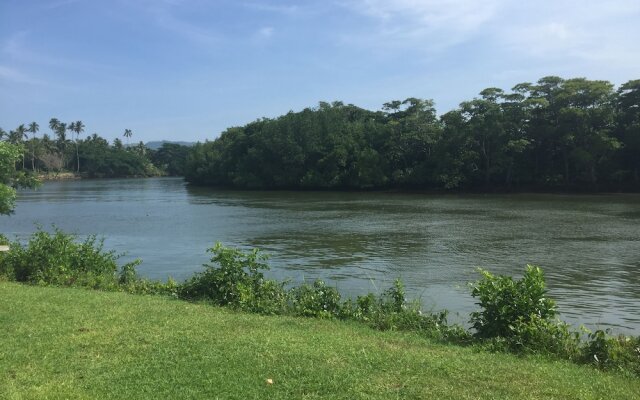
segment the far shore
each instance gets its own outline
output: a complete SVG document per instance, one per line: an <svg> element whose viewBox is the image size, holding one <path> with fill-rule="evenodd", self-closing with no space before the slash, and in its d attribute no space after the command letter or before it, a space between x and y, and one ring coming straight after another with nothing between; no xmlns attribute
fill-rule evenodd
<svg viewBox="0 0 640 400"><path fill-rule="evenodd" d="M161 177L159 176L96 176L90 176L84 173L79 173L64 171L66 172L59 172L39 173L37 176L38 180L43 182L48 181L63 181L70 180L93 179L109 179L132 178L150 178Z"/></svg>
<svg viewBox="0 0 640 400"><path fill-rule="evenodd" d="M46 173L42 173L38 174L38 179L41 181L47 181L68 180L77 180L82 178L81 174L79 174L72 172L50 172Z"/></svg>

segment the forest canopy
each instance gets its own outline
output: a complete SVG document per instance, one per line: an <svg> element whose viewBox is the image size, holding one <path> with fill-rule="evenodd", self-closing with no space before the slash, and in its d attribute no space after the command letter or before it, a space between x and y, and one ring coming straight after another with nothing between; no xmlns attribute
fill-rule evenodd
<svg viewBox="0 0 640 400"><path fill-rule="evenodd" d="M387 102L380 111L371 111L349 104L320 102L318 106L271 119L263 118L241 127L228 128L218 139L195 145L188 155L185 170L186 179L195 184L264 189L360 189L386 188L488 190L493 189L519 189L638 190L640 186L640 80L631 80L616 89L610 82L580 78L568 79L548 75L534 83L520 83L508 91L498 88L488 88L480 92L479 97L463 102L455 109L438 116L433 101L415 98Z"/></svg>

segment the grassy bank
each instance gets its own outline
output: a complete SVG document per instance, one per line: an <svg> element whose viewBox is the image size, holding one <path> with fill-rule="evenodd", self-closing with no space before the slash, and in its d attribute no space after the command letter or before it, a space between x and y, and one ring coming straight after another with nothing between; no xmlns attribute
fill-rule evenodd
<svg viewBox="0 0 640 400"><path fill-rule="evenodd" d="M0 398L346 398L429 398L452 399L477 398L559 398L594 399L601 398L634 399L640 392L640 380L604 372L562 361L550 361L541 357L520 357L434 343L415 334L374 331L360 324L337 321L248 314L154 296L142 296L77 289L37 287L1 282L0 324L4 333L0 337Z"/></svg>

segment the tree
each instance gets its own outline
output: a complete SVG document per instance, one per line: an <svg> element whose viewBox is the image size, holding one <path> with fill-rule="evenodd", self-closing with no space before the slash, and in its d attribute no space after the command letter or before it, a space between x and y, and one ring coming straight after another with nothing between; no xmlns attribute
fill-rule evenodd
<svg viewBox="0 0 640 400"><path fill-rule="evenodd" d="M114 149L118 150L122 150L123 149L123 145L121 140L119 138L115 138L113 143Z"/></svg>
<svg viewBox="0 0 640 400"><path fill-rule="evenodd" d="M626 82L625 84L621 85L617 92L617 104L616 137L625 144L619 151L619 161L621 168L618 179L624 179L625 174L628 180L632 180L636 185L640 185L640 79Z"/></svg>
<svg viewBox="0 0 640 400"><path fill-rule="evenodd" d="M25 152L22 146L13 144L4 141L0 141L0 215L7 215L12 213L14 209L16 196L16 188L21 187L32 187L36 186L37 182L32 176L27 174L24 170L20 171L16 171L15 164Z"/></svg>
<svg viewBox="0 0 640 400"><path fill-rule="evenodd" d="M63 166L66 165L66 157L68 141L66 137L67 125L68 124L57 121L58 120L54 118L57 122L52 126L50 122L50 126L53 129L56 136L56 146L62 157Z"/></svg>
<svg viewBox="0 0 640 400"><path fill-rule="evenodd" d="M560 105L558 126L561 136L565 139L563 149L568 154L569 166L573 171L573 182L588 182L594 186L600 175L600 168L615 150L621 146L618 140L611 136L614 122L614 96L613 85L606 81L592 81L582 78L566 80L558 92L557 100Z"/></svg>
<svg viewBox="0 0 640 400"><path fill-rule="evenodd" d="M10 141L14 144L22 144L25 139L28 138L27 129L23 123L17 127L15 131L10 132ZM20 147L23 149L22 158L22 169L25 170L25 163L24 148Z"/></svg>
<svg viewBox="0 0 640 400"><path fill-rule="evenodd" d="M76 135L75 141L77 166L77 173L81 172L80 171L79 145L79 136L84 130L85 125L84 125L82 121L76 121L71 123L67 129L75 133Z"/></svg>
<svg viewBox="0 0 640 400"><path fill-rule="evenodd" d="M28 131L31 132L32 136L31 142L32 158L32 171L35 171L35 161L36 155L35 157L36 141L36 134L39 130L39 126L36 122L32 122L29 126Z"/></svg>
<svg viewBox="0 0 640 400"><path fill-rule="evenodd" d="M123 135L126 139L127 137L127 145L129 144L129 140L132 136L132 131L129 129L125 129L125 131Z"/></svg>

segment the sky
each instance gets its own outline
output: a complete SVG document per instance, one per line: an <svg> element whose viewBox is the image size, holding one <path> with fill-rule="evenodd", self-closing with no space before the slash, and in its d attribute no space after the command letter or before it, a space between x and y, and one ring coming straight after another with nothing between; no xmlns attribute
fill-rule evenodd
<svg viewBox="0 0 640 400"><path fill-rule="evenodd" d="M112 140L131 128L134 141L169 140L199 141L212 140L228 127L242 125L263 117L270 118L317 105L319 101L341 101L377 111L385 102L413 97L433 99L439 114L451 110L489 86L507 90L520 82L534 82L546 75L607 80L617 85L640 77L640 0L317 0L206 0L0 0L0 127L8 131L23 123L38 122L41 134L49 132L48 122L53 116L63 121L84 121L86 136L95 133Z"/></svg>

